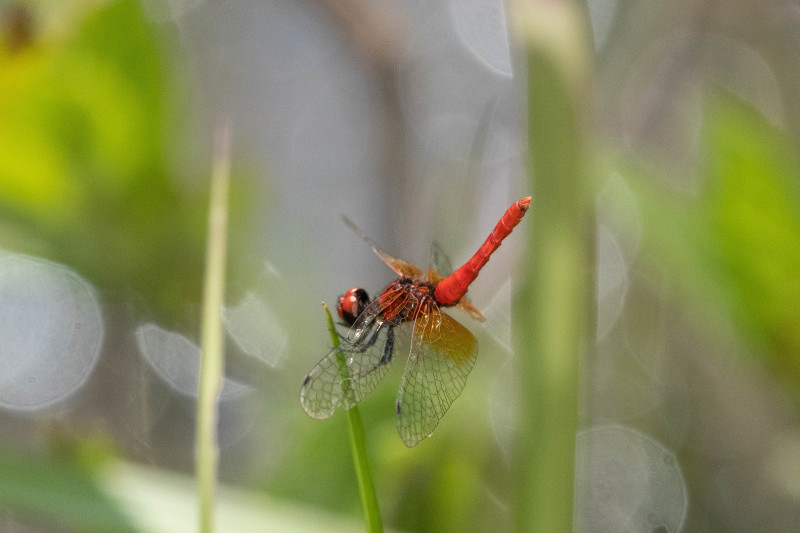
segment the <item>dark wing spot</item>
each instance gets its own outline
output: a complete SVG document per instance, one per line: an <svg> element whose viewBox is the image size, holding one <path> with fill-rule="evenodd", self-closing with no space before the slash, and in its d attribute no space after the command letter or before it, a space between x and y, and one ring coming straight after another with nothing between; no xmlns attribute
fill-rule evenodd
<svg viewBox="0 0 800 533"><path fill-rule="evenodd" d="M303 383L303 386L307 385L311 379L311 375L310 374L306 376Z"/></svg>
<svg viewBox="0 0 800 533"><path fill-rule="evenodd" d="M401 413L401 406L400 402L396 402L396 414L399 416Z"/></svg>

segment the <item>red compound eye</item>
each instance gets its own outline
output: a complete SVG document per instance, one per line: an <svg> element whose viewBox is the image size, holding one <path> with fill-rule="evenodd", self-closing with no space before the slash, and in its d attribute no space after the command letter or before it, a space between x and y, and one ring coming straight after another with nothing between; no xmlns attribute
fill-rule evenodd
<svg viewBox="0 0 800 533"><path fill-rule="evenodd" d="M339 297L337 308L339 317L349 325L353 325L357 317L362 313L364 309L369 303L369 298L366 291L361 288L355 287L350 289L343 295Z"/></svg>

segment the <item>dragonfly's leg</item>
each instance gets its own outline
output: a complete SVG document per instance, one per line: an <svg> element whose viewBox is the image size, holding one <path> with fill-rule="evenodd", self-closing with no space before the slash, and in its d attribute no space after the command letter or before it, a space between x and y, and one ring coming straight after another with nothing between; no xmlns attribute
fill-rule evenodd
<svg viewBox="0 0 800 533"><path fill-rule="evenodd" d="M380 360L380 364L383 365L387 364L391 361L393 353L394 334L395 330L390 327L387 332L385 345L384 346L383 354Z"/></svg>
<svg viewBox="0 0 800 533"><path fill-rule="evenodd" d="M353 352L362 353L370 349L374 345L378 338L382 329L388 325L385 323L381 322L371 335L366 337L362 337L362 342L349 344L354 348ZM389 331L391 332L391 328Z"/></svg>

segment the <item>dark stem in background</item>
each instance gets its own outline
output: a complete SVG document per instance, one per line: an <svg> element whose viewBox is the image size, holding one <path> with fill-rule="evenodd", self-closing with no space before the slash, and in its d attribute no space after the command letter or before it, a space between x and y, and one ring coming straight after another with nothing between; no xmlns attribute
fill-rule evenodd
<svg viewBox="0 0 800 533"><path fill-rule="evenodd" d="M385 202L400 205L409 205L413 199L408 196L413 189L408 182L407 151L405 126L406 122L399 97L399 65L402 52L406 45L406 29L401 5L393 6L385 2L374 2L370 0L318 0L319 4L329 12L333 20L340 26L355 52L370 68L378 85L382 108L385 114L380 146L375 147L382 156L382 177L384 181ZM397 220L386 220L388 227L399 227ZM382 209L389 216L398 210Z"/></svg>

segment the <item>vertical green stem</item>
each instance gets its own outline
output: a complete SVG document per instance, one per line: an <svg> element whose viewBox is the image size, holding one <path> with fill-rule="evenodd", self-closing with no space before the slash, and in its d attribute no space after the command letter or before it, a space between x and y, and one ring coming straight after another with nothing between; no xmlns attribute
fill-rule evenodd
<svg viewBox="0 0 800 533"><path fill-rule="evenodd" d="M357 405L347 411L351 451L353 459L367 531L371 533L377 533L383 531L376 493L367 457L365 432ZM326 304L323 304L333 347L339 346L340 342L331 314ZM347 369L344 359L344 355L340 353L340 371L346 375Z"/></svg>
<svg viewBox="0 0 800 533"><path fill-rule="evenodd" d="M520 429L516 452L517 488L516 526L518 531L551 532L569 532L573 530L574 454L578 419L579 369L594 338L591 328L594 302L594 219L592 185L588 176L583 136L588 113L586 109L589 54L580 11L575 4L566 1L522 0L516 5L515 20L526 47L528 75L528 124L533 226L529 248L529 273L515 310L517 318L517 350L522 383Z"/></svg>
<svg viewBox="0 0 800 533"><path fill-rule="evenodd" d="M202 355L199 382L195 452L196 470L198 483L199 517L200 532L207 533L214 531L214 495L219 454L216 437L218 414L218 402L224 367L224 341L220 314L224 296L226 261L229 183L230 179L230 150L232 131L230 121L224 118L218 123L216 130L211 185L202 312Z"/></svg>

